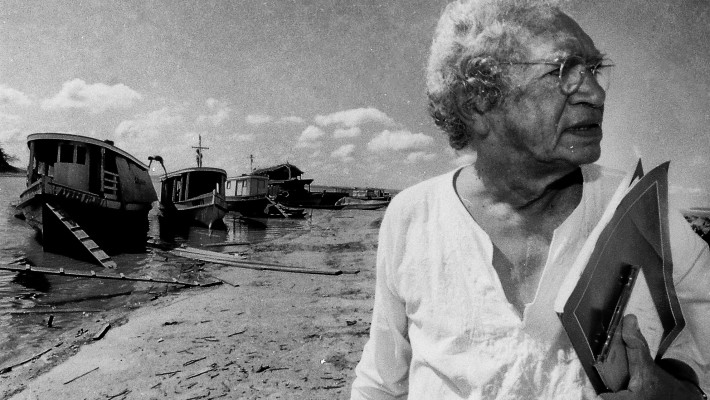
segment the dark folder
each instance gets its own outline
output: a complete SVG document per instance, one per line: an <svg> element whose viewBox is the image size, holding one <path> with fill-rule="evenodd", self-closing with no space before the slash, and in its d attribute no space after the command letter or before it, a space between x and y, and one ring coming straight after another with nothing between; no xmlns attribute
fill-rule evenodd
<svg viewBox="0 0 710 400"><path fill-rule="evenodd" d="M645 279L652 301L661 323L662 334L656 355L657 359L661 357L684 326L684 322L673 284L668 222L667 187L668 161L642 176L640 161L636 173L640 178L628 191L599 235L590 257L560 314L561 321L589 379L597 393L613 392L627 388L629 376L625 348L621 339L620 322L630 295L638 279Z"/></svg>

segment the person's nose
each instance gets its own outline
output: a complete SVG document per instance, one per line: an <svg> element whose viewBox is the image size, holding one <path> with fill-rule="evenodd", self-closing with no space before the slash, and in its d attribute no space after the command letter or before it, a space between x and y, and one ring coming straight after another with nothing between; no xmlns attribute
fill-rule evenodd
<svg viewBox="0 0 710 400"><path fill-rule="evenodd" d="M576 92L570 96L570 100L573 104L580 103L586 103L595 108L601 107L605 104L606 91L599 83L594 75L586 71L582 82Z"/></svg>

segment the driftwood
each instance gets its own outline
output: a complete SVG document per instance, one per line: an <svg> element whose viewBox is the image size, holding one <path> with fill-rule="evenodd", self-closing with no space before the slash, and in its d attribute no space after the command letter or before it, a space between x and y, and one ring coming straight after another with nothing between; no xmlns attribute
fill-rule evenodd
<svg viewBox="0 0 710 400"><path fill-rule="evenodd" d="M95 340L100 340L106 333L110 328L111 327L110 323L107 323L94 335L92 339Z"/></svg>
<svg viewBox="0 0 710 400"><path fill-rule="evenodd" d="M180 281L176 279L167 279L147 277L141 277L127 276L122 273L116 274L97 273L93 271L88 272L76 270L65 270L64 268L54 269L49 268L33 267L29 265L20 266L0 265L0 270L6 270L18 272L30 272L41 273L51 275L59 275L77 277L93 278L113 280L138 281L149 282L172 284L178 285L203 287L221 284L221 281L216 281L205 283Z"/></svg>
<svg viewBox="0 0 710 400"><path fill-rule="evenodd" d="M60 346L58 345L57 345L53 347L36 354L25 360L7 367L0 369L0 374L3 374L11 371L12 369L30 362L35 360L39 358L50 351L55 347Z"/></svg>
<svg viewBox="0 0 710 400"><path fill-rule="evenodd" d="M197 249L189 247L177 248L169 251L169 253L177 256L219 264L249 269L309 274L332 275L340 275L344 271L328 269L330 270L309 269L293 266L287 266L271 263L244 260L227 254Z"/></svg>
<svg viewBox="0 0 710 400"><path fill-rule="evenodd" d="M13 311L9 313L12 315L17 315L40 314L44 314L65 313L92 313L103 312L103 310L91 309L41 309L37 310L33 309L21 311Z"/></svg>
<svg viewBox="0 0 710 400"><path fill-rule="evenodd" d="M99 369L98 365L97 367L71 379L63 383L66 385L80 378L89 374L90 373L95 371Z"/></svg>

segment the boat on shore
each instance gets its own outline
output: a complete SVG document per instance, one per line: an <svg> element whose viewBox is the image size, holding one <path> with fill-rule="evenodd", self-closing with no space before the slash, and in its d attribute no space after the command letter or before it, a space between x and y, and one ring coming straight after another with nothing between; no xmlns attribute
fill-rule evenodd
<svg viewBox="0 0 710 400"><path fill-rule="evenodd" d="M45 250L83 258L88 255L102 263L103 253L138 252L145 250L149 226L148 213L157 197L145 164L126 152L114 146L112 141L65 133L36 133L28 136L27 141L30 154L27 172L27 186L20 196L20 201L17 206L27 223L37 231Z"/></svg>
<svg viewBox="0 0 710 400"><path fill-rule="evenodd" d="M285 207L275 202L268 197L269 181L268 177L261 175L245 175L233 177L228 177L225 184L226 200L228 210L237 213L241 216L249 218L267 218L271 217L282 218L301 218L305 216L304 210L295 208Z"/></svg>
<svg viewBox="0 0 710 400"><path fill-rule="evenodd" d="M275 200L278 204L293 208L332 209L340 209L343 207L334 205L341 198L347 196L347 193L337 192L311 192L310 186L314 179L303 179L301 170L292 164L286 163L253 171L252 175L262 175L269 178L269 196Z"/></svg>
<svg viewBox="0 0 710 400"><path fill-rule="evenodd" d="M228 212L225 196L225 185L227 174L225 170L219 168L207 167L202 167L202 150L208 148L202 147L201 136L199 136L198 146L194 147L196 151L196 158L197 166L183 169L166 174L161 180L160 212L163 221L171 226L180 227L194 225L206 227L210 229L215 228L221 229L226 228L223 218Z"/></svg>
<svg viewBox="0 0 710 400"><path fill-rule="evenodd" d="M391 201L387 200L374 200L362 199L350 197L344 197L336 202L336 206L342 206L343 209L375 210L387 207Z"/></svg>
<svg viewBox="0 0 710 400"><path fill-rule="evenodd" d="M181 225L195 225L210 228L224 228L223 216L228 212L224 189L227 173L223 169L208 167L190 167L166 174L161 180L160 210L163 218L171 222Z"/></svg>

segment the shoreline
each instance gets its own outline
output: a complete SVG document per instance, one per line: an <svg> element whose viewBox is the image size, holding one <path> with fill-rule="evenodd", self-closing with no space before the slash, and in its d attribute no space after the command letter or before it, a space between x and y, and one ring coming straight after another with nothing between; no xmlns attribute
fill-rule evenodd
<svg viewBox="0 0 710 400"><path fill-rule="evenodd" d="M118 399L168 398L202 398L347 399L356 364L369 334L370 313L374 300L374 268L377 237L383 211L342 210L324 213L315 218L310 231L289 233L267 243L253 245L245 251L248 259L314 269L360 270L358 274L320 275L243 269L208 263L202 265L204 272L228 283L213 287L182 289L149 299L132 310L121 309L88 316L82 337L69 331L27 357L49 350L35 359L0 376L3 399L78 398L112 397ZM107 324L112 325L100 340L91 339Z"/></svg>

